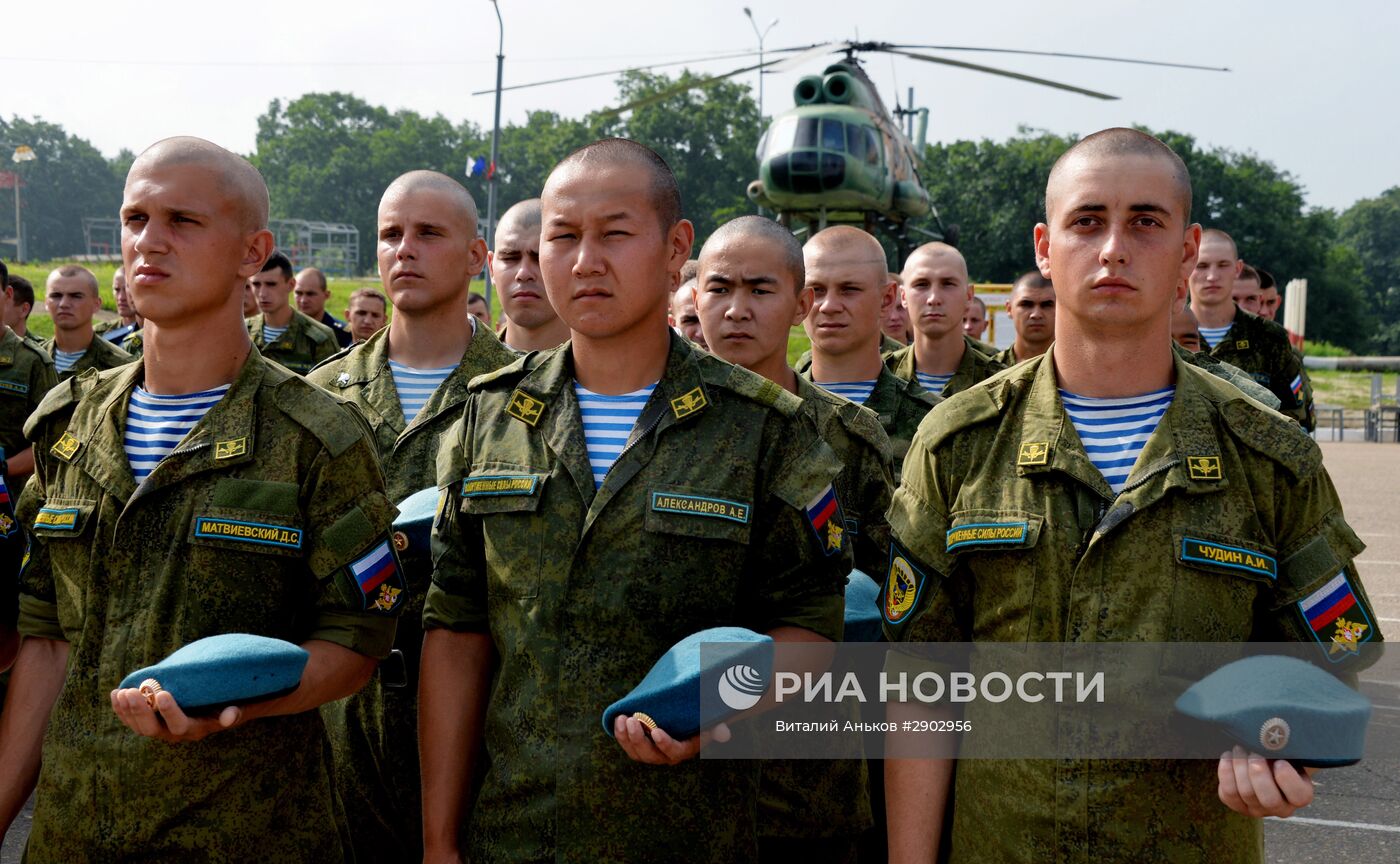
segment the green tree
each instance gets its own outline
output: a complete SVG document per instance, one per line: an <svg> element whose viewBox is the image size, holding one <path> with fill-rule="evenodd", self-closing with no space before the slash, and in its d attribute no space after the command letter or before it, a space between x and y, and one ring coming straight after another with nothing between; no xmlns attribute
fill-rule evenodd
<svg viewBox="0 0 1400 864"><path fill-rule="evenodd" d="M114 175L105 157L87 140L69 135L61 126L35 118L31 120L14 117L8 123L0 118L0 152L5 158L0 170L17 171L23 183L21 191L22 215L27 255L30 260L42 260L83 253L85 249L82 221L84 217L116 217L120 207L121 183ZM8 189L0 194L0 236L14 236L13 190ZM37 159L16 165L10 162L9 155L17 145L29 145L34 151Z"/></svg>
<svg viewBox="0 0 1400 864"><path fill-rule="evenodd" d="M396 176L413 169L431 169L461 178L467 151L480 146L480 132L469 124L457 128L440 115L428 118L411 111L390 112L347 93L308 93L285 105L275 99L258 121L257 151L251 158L269 184L274 218L297 218L353 224L360 233L360 266L368 271L373 268L378 200L386 187Z"/></svg>
<svg viewBox="0 0 1400 864"><path fill-rule="evenodd" d="M1400 354L1400 187L1392 187L1376 197L1357 201L1338 218L1338 232L1341 242L1354 252L1362 273L1370 310L1376 325L1370 349L1386 355Z"/></svg>

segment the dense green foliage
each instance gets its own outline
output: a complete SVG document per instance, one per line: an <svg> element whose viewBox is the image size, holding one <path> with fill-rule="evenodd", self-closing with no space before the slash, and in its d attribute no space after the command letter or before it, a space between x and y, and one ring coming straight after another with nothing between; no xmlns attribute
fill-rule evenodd
<svg viewBox="0 0 1400 864"><path fill-rule="evenodd" d="M1358 352L1400 353L1400 187L1358 202L1341 214L1305 205L1303 183L1255 154L1202 146L1185 134L1156 131L1188 163L1194 183L1194 219L1233 234L1245 259L1271 271L1282 283L1297 277L1309 280L1308 336ZM374 222L379 195L391 179L408 169L431 168L463 179L485 213L488 186L484 177L464 178L468 158L489 156L490 130L406 111L392 112L347 93L309 93L289 102L274 101L259 119L254 161L269 182L275 216L355 224L361 233L361 268L373 272ZM538 194L551 167L570 150L604 135L629 136L658 150L676 171L687 213L697 227L697 247L722 221L753 210L743 191L756 172L753 150L762 128L748 85L728 81L697 91L675 86L696 78L687 71L678 77L634 72L618 79L620 103L652 96L652 100L623 115L592 114L575 119L541 111L502 129L497 210ZM1031 227L1043 218L1043 189L1049 167L1076 139L1024 128L1008 141L958 141L927 146L921 172L945 223L958 223L972 276L979 281L1008 282L1032 266ZM51 258L83 251L82 216L115 215L130 152L108 160L87 142L48 122L16 118L0 122L0 143L33 145L40 159L19 166L25 182L25 222L31 259ZM13 206L8 206L0 190L0 237L13 233Z"/></svg>

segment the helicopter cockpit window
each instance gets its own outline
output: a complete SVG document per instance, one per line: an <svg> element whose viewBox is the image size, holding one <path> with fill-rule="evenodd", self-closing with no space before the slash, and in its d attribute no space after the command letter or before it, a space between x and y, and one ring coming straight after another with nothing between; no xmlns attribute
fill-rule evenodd
<svg viewBox="0 0 1400 864"><path fill-rule="evenodd" d="M866 141L865 150L863 156L866 162L872 166L880 164L881 159L881 148L878 137L874 129L862 125L863 136Z"/></svg>
<svg viewBox="0 0 1400 864"><path fill-rule="evenodd" d="M851 124L846 126L846 136L847 140L846 149L855 159L862 160L866 158L867 150L867 140L863 135L864 127L857 124Z"/></svg>
<svg viewBox="0 0 1400 864"><path fill-rule="evenodd" d="M846 150L846 125L840 121L827 118L821 121L821 147L826 150L840 152Z"/></svg>
<svg viewBox="0 0 1400 864"><path fill-rule="evenodd" d="M800 119L792 145L792 149L807 148L813 148L817 146L817 138L818 122L816 118L805 117Z"/></svg>

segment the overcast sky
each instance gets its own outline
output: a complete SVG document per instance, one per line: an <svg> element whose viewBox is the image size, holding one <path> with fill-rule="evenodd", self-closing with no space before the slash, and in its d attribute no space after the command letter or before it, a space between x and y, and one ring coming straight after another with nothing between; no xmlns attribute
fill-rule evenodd
<svg viewBox="0 0 1400 864"><path fill-rule="evenodd" d="M870 55L867 68L887 99L913 85L918 105L931 108L930 139L946 140L1011 137L1019 124L1061 133L1086 133L1112 125L1138 123L1193 134L1201 144L1254 152L1300 179L1314 205L1341 208L1400 184L1400 106L1399 4L1392 2L1249 2L1225 0L1155 3L936 2L932 0L751 0L759 25L779 19L764 43L769 49L845 38L1089 53L1232 67L1226 74L1048 58L963 54L948 55L1121 95L1111 103L987 75L880 55ZM494 85L497 26L489 0L427 0L405 3L316 0L174 3L12 0L2 12L0 115L41 116L92 142L108 155L176 134L196 134L246 154L255 147L256 119L273 99L289 100L309 91L348 90L373 103L492 125L492 97L468 94ZM757 42L740 0L561 2L557 0L500 0L505 24L506 84L754 48ZM612 78L505 93L502 122L521 122L528 110L547 109L574 116L609 105L616 93ZM770 115L789 105L797 77L822 71L822 59L800 69L765 77L765 107ZM718 72L741 65L737 60L693 65L697 71Z"/></svg>

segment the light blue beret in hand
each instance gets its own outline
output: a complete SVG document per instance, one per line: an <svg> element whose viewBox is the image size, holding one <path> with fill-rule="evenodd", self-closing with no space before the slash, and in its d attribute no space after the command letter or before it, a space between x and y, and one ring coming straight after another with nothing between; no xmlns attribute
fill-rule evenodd
<svg viewBox="0 0 1400 864"><path fill-rule="evenodd" d="M1180 714L1218 732L1226 744L1236 744L1271 759L1286 759L1298 766L1333 767L1357 763L1365 750L1365 733L1372 709L1371 702L1323 669L1298 658L1264 655L1237 660L1224 666L1194 684L1179 697L1174 706Z"/></svg>
<svg viewBox="0 0 1400 864"><path fill-rule="evenodd" d="M686 740L756 704L771 684L773 668L773 641L771 637L738 627L716 627L695 633L679 641L659 659L635 688L604 711L602 724L609 735L613 735L615 719L620 715L635 715L650 728L660 728L675 740ZM702 683L717 688L716 698L702 699ZM712 643L702 657L701 644Z"/></svg>
<svg viewBox="0 0 1400 864"><path fill-rule="evenodd" d="M121 682L120 689L139 688L150 702L160 690L169 691L183 711L247 703L290 692L299 685L309 654L300 646L282 640L255 635L234 633L204 638L182 647L155 665L134 671Z"/></svg>
<svg viewBox="0 0 1400 864"><path fill-rule="evenodd" d="M845 607L843 641L864 643L881 641L882 625L879 601L882 587L861 570L852 570L848 577L845 593Z"/></svg>
<svg viewBox="0 0 1400 864"><path fill-rule="evenodd" d="M440 498L439 490L433 486L414 493L398 504L399 514L392 525L394 545L405 568L412 569L430 565L431 560L430 543L431 529L436 516Z"/></svg>

